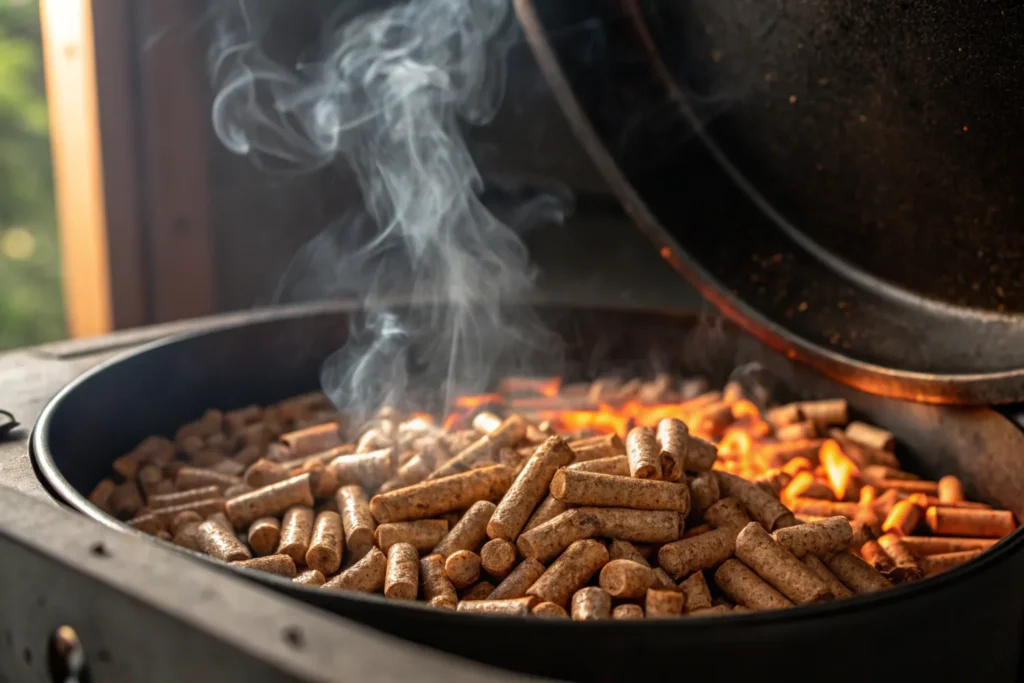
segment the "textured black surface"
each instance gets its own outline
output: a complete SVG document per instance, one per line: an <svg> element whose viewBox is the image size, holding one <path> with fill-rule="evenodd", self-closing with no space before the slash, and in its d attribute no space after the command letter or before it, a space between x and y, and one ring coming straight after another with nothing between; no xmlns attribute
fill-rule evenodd
<svg viewBox="0 0 1024 683"><path fill-rule="evenodd" d="M514 670L579 681L663 680L685 668L687 676L699 681L792 681L794 660L803 671L827 671L829 681L864 681L878 673L878 658L856 653L885 652L885 674L896 680L1015 680L1020 650L1024 587L1018 579L1024 567L1024 531L1019 531L977 561L934 578L871 596L780 612L662 622L585 624L496 618L486 620L362 596L298 587L288 581L254 573L251 578L312 604L421 644ZM346 311L298 311L159 344L93 371L71 385L47 408L36 428L33 449L44 476L71 505L123 531L137 533L99 513L83 497L117 456L149 433L167 433L211 406L229 408L277 399L315 386L320 361L345 339ZM964 480L969 495L1024 513L1024 459L1024 437L1010 422L991 410L938 407L883 399L837 385L789 362L716 320L679 312L545 307L545 315L567 341L563 362L556 353L539 360L538 372L563 371L568 378L593 377L612 368L627 373L656 370L705 372L720 380L737 364L759 359L784 390L808 397L845 396L855 415L892 429L907 448L904 459L912 469L932 477L954 472ZM501 358L494 359L494 376L502 374Z"/></svg>
<svg viewBox="0 0 1024 683"><path fill-rule="evenodd" d="M535 50L546 42L551 56L539 58L547 76L566 80L554 88L576 129L632 218L676 266L728 315L766 341L838 379L876 393L936 402L969 403L1007 402L1020 399L1024 390L1024 317L948 304L922 289L884 279L882 271L861 269L823 247L777 211L776 197L750 184L733 162L761 156L759 148L732 135L735 115L760 94L727 88L687 56L694 27L688 26L658 43L656 31L666 29L666 23L645 25L634 4L608 0L591 3L532 3L521 0L521 14L534 14ZM833 227L834 240L872 253L908 276L928 278L928 257L875 240L866 247L864 237L843 227ZM589 22L601 25L602 49L595 52L592 40L567 40L565 27ZM733 31L749 30L759 35L776 31L772 16L752 12ZM669 10L693 22L700 3L662 1L639 4ZM971 275L955 267L977 256L958 248L944 255L957 277ZM834 125L821 117L801 122L809 137ZM791 168L771 166L769 175L786 184ZM715 5L724 16L745 5L740 1ZM944 223L928 223L931 236L949 234ZM837 219L851 215L847 207L837 204L830 215ZM699 81L704 95L694 96L687 84ZM673 74L682 52L687 69ZM1007 234L1018 226L999 224ZM775 134L762 130L764 141ZM885 184L880 175L871 182Z"/></svg>

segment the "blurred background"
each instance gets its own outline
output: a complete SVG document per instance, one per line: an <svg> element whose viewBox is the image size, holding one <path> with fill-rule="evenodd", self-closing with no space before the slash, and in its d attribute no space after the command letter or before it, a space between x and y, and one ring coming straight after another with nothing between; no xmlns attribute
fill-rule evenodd
<svg viewBox="0 0 1024 683"><path fill-rule="evenodd" d="M60 264L55 215L51 161L38 3L33 0L0 0L0 348L9 348L63 338L66 333L60 278Z"/></svg>
<svg viewBox="0 0 1024 683"><path fill-rule="evenodd" d="M229 151L213 131L212 108L222 82L211 76L211 55L222 53L224 8L240 8L237 0L0 0L0 350L282 303L359 294L359 282L338 266L344 258L322 257L330 263L316 271L294 265L301 248L361 204L352 173L339 163L304 173L271 171ZM538 195L568 198L572 209L563 225L534 221L539 227L522 234L537 267L539 296L565 301L659 305L700 301L625 217L568 126L521 34L508 51L508 93L494 122L467 131L468 143L486 182L485 198L499 217L513 224L516 213ZM298 64L322 30L322 15L339 0L250 0L269 28L259 41L281 64ZM345 0L379 8L378 0Z"/></svg>

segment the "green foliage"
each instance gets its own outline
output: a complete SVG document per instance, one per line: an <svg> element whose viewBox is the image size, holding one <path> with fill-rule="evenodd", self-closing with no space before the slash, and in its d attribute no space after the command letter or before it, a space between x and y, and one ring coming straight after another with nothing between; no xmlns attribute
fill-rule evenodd
<svg viewBox="0 0 1024 683"><path fill-rule="evenodd" d="M37 1L0 0L0 349L52 340L66 336L60 282L60 268L53 197L53 187Z"/></svg>

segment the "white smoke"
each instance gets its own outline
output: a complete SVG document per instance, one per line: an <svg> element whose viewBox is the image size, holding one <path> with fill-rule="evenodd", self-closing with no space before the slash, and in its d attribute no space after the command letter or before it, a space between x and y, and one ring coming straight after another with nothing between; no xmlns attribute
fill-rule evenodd
<svg viewBox="0 0 1024 683"><path fill-rule="evenodd" d="M553 353L557 346L530 309L511 306L528 296L534 278L527 251L516 232L493 216L479 199L483 182L460 132L461 125L485 125L498 111L505 85L505 55L517 34L509 0L415 0L353 16L334 15L300 66L285 66L268 57L261 40L272 18L253 9L266 3L234 0L212 52L213 75L219 88L213 108L213 125L223 145L267 168L311 172L341 159L354 171L364 198L366 215L340 221L302 250L291 265L318 294L355 293L371 306L410 294L435 306L373 309L351 332L349 343L326 362L321 376L324 387L339 406L368 410L400 400L408 388L411 368L447 396L455 389L480 389L496 362L543 348ZM524 210L530 219L558 217L565 206L546 197Z"/></svg>

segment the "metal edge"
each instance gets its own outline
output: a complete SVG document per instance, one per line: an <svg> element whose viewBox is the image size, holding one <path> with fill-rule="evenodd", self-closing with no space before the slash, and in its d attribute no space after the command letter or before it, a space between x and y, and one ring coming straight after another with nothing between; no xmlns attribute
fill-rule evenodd
<svg viewBox="0 0 1024 683"><path fill-rule="evenodd" d="M92 377L123 361L158 348L247 326L245 322L236 321L216 328L209 328L153 342L104 362L73 380L48 402L34 426L30 441L30 457L56 493L71 507L105 526L137 537L142 536L154 544L169 546L189 556L260 583L270 583L290 592L317 591L321 589L295 585L283 579L254 572L241 572L212 558L150 537L111 517L93 505L63 477L48 449L47 426L62 400ZM787 610L724 615L713 622L754 624L794 619L827 618L836 614L876 608L941 592L944 587L980 574L1024 549L1024 525L975 559L961 566L922 580L896 586L888 590L825 603L802 605ZM477 619L474 615L443 612L413 603L398 605L380 596L338 592L337 599L376 604L400 614L407 610L418 612L428 611L442 620ZM365 309L350 302L329 305L283 307L280 317L269 315L260 319L260 323L273 322L282 318L300 318L312 315L352 312ZM575 622L566 625L559 620L543 620L543 628L551 628L555 634L562 628L660 628L666 624L639 621L603 623L599 621L582 625ZM1024 434L1009 420L991 409L977 409L1011 426L1021 442L1021 451L1024 452ZM705 630L713 624L681 620L671 626L684 632L691 628ZM621 306L621 309L645 313L665 314L664 309ZM492 616L485 623L506 623L519 620L514 617ZM583 306L575 309L598 311L616 308L600 306ZM685 312L677 311L678 317L686 317Z"/></svg>
<svg viewBox="0 0 1024 683"><path fill-rule="evenodd" d="M1015 402L1002 389L1017 387L1024 381L1024 368L994 373L934 374L894 369L855 359L801 339L731 294L706 270L687 256L685 251L660 226L656 218L621 171L594 129L573 92L572 87L561 67L531 0L515 0L515 10L540 69L574 132L636 225L660 251L661 255L725 316L770 347L838 381L868 393L917 402L951 405L1003 403Z"/></svg>

